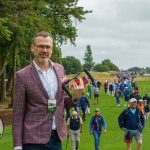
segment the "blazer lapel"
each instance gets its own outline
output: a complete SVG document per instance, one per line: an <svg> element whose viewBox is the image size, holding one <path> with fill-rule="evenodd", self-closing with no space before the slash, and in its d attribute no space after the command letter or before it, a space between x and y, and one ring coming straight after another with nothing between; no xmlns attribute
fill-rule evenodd
<svg viewBox="0 0 150 150"><path fill-rule="evenodd" d="M30 65L31 74L37 84L41 90L47 98L48 100L49 96L43 85L43 84L39 76L33 63L33 61Z"/></svg>
<svg viewBox="0 0 150 150"><path fill-rule="evenodd" d="M59 96L60 93L58 92L62 91L62 84L61 79L62 71L54 62L54 70L55 70L58 81L58 89L56 93L56 99L59 100L60 99Z"/></svg>

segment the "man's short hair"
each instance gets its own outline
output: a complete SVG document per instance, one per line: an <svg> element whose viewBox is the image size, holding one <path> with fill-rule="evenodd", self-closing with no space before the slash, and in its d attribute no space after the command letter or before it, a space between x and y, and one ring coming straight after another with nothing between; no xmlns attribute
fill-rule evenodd
<svg viewBox="0 0 150 150"><path fill-rule="evenodd" d="M33 44L34 42L36 37L40 36L45 37L51 37L53 40L53 37L50 33L45 31L40 31L42 32L39 32L36 34L35 35L33 38L32 42L33 40Z"/></svg>
<svg viewBox="0 0 150 150"><path fill-rule="evenodd" d="M73 111L72 114L73 115L77 115L78 114L77 111Z"/></svg>

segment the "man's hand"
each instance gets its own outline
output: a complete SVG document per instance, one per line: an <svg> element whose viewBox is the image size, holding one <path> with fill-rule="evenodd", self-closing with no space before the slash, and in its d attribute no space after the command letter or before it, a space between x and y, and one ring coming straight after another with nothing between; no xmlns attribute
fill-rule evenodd
<svg viewBox="0 0 150 150"><path fill-rule="evenodd" d="M84 88L83 78L82 80L80 77L79 81L80 80L79 86L75 81L73 84L73 99L77 99L82 95Z"/></svg>
<svg viewBox="0 0 150 150"><path fill-rule="evenodd" d="M94 133L90 132L91 135Z"/></svg>
<svg viewBox="0 0 150 150"><path fill-rule="evenodd" d="M125 130L125 128L122 128L122 130Z"/></svg>

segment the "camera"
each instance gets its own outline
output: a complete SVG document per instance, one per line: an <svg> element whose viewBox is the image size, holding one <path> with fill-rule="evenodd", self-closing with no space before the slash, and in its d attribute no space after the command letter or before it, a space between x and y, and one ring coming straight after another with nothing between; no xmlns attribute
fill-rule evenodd
<svg viewBox="0 0 150 150"><path fill-rule="evenodd" d="M79 86L80 83L80 79L79 81L78 77L82 72L85 72L86 73L88 77L89 78L83 77L82 77L84 85L85 87L88 83L88 78L90 79L93 84L94 84L94 80L95 81L91 74L89 73L87 69L85 69L85 70L79 73L71 79L69 79L64 82L62 86L63 90L66 92L69 97L73 97L72 96L70 92L66 86L70 81L75 80L75 81Z"/></svg>

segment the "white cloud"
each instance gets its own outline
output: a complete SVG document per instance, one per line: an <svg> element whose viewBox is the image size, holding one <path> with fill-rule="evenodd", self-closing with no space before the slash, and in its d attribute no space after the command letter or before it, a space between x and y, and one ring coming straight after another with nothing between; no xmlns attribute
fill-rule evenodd
<svg viewBox="0 0 150 150"><path fill-rule="evenodd" d="M121 69L127 69L135 66L144 67L150 66L149 60L150 52L150 19L149 15L150 11L149 7L150 5L150 0L88 0L90 1L84 0L79 0L79 5L83 6L84 8L89 10L93 10L93 13L86 15L86 19L81 23L77 25L78 31L78 36L76 40L76 47L70 45L70 43L62 46L62 51L63 57L71 55L79 59L83 62L83 59L86 48L87 45L91 45L94 61L97 63L101 63L101 61L108 58L114 63Z"/></svg>

